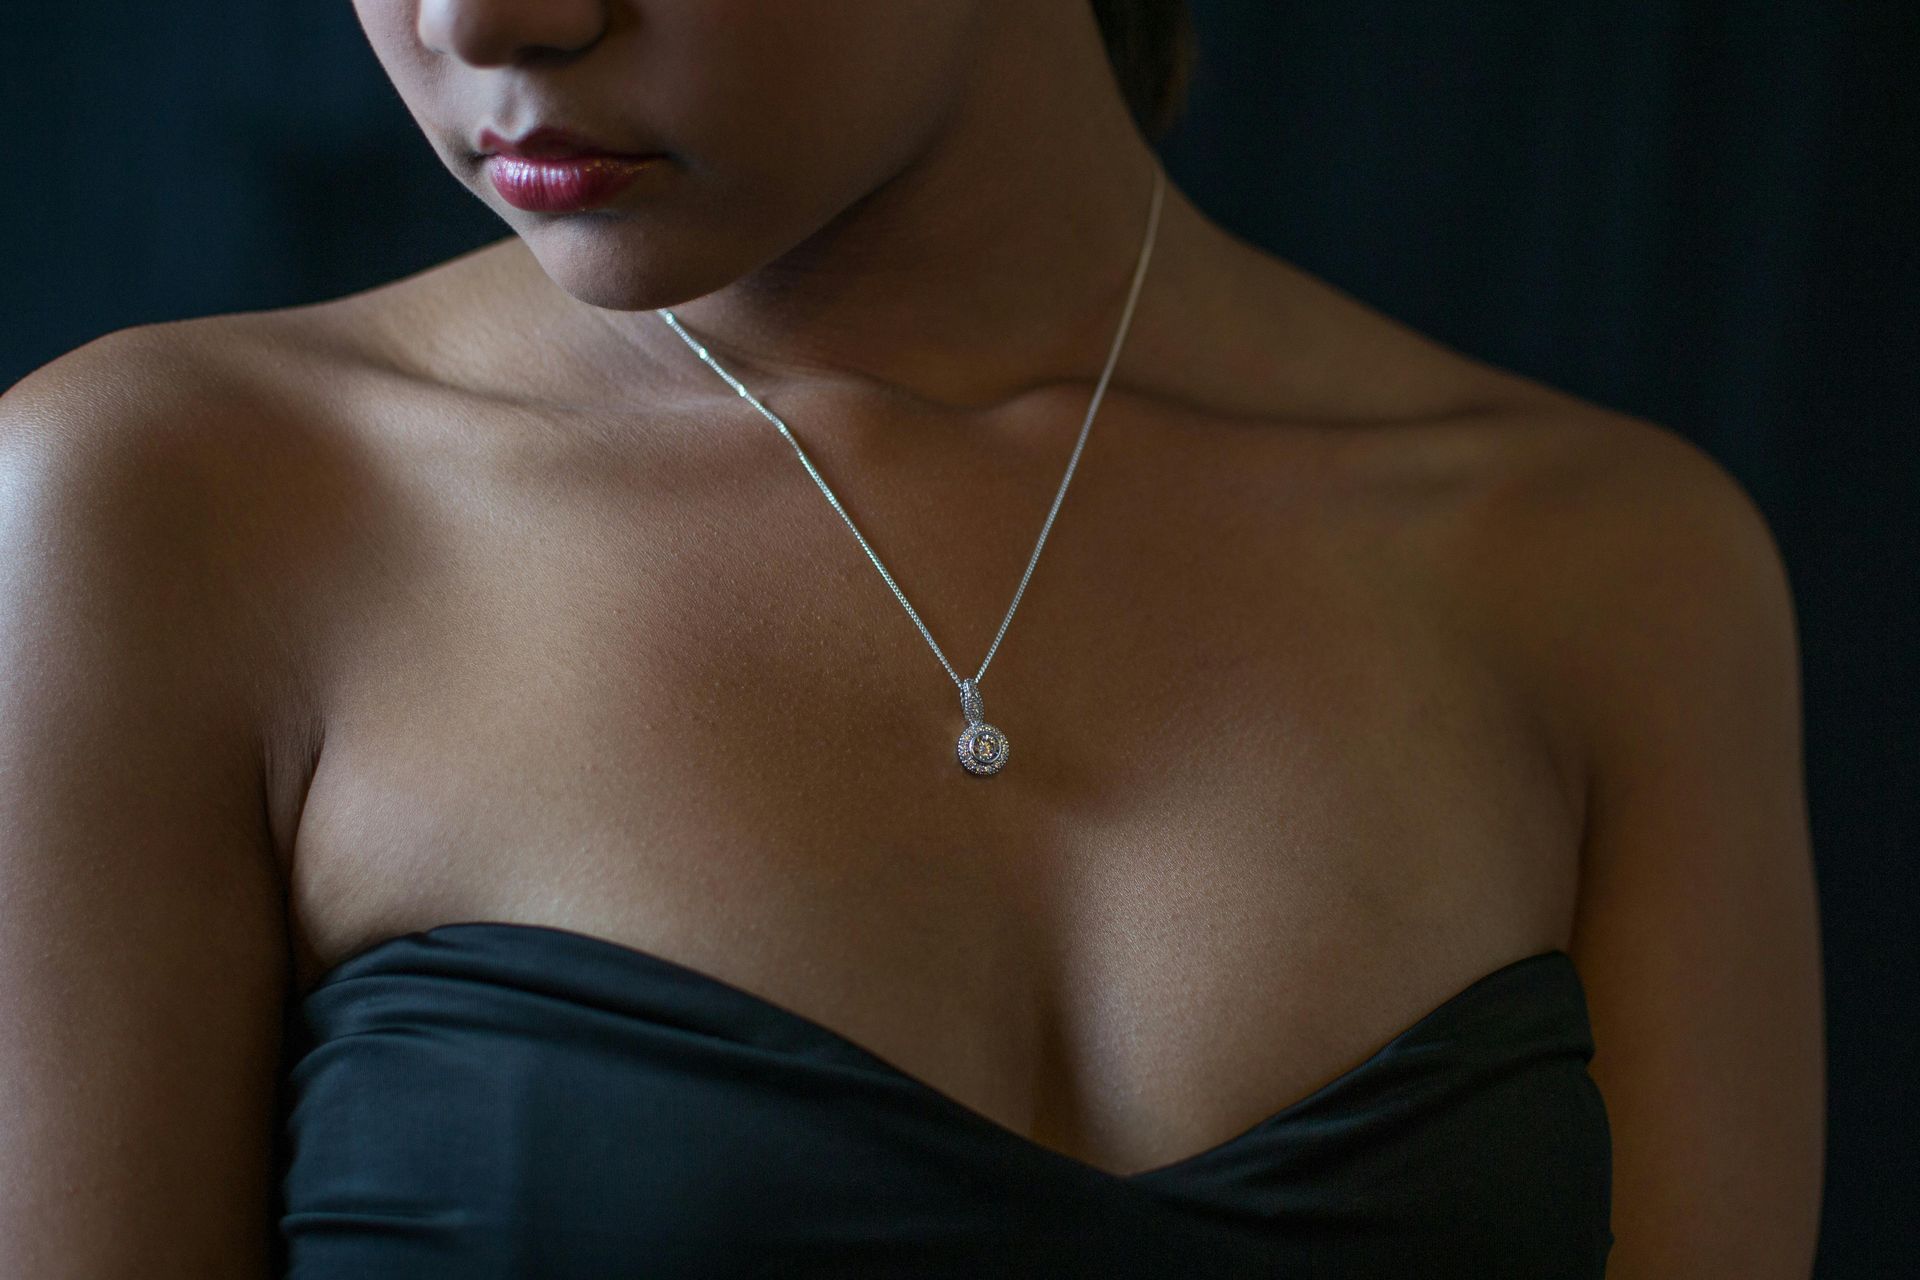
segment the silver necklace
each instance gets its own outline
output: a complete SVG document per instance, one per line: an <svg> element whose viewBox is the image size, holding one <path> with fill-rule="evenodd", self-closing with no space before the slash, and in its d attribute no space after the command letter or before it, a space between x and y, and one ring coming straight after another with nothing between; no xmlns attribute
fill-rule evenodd
<svg viewBox="0 0 1920 1280"><path fill-rule="evenodd" d="M959 763L971 774L985 776L1000 772L1010 755L1010 743L1004 732L984 719L980 685L1025 590L1067 490L1130 325L1134 307L1154 245L1165 184L1164 169L1156 163L1154 187L1148 226L1117 332L1065 472L1011 604L977 672L970 678L959 677L893 578L786 425L714 359L707 349L688 334L670 310L662 308L656 312L708 366L780 430L832 507L839 514L959 690L966 725L956 744Z"/></svg>

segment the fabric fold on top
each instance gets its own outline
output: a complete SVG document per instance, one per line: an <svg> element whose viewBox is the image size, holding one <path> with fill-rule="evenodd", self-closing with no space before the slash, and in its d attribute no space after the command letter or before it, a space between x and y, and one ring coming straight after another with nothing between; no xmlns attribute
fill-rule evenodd
<svg viewBox="0 0 1920 1280"><path fill-rule="evenodd" d="M1360 1065L1226 1141L1155 1170L1117 1176L1026 1139L806 1016L666 958L563 928L476 920L389 938L333 968L289 1015L283 1088L278 1271L305 1280L657 1277L815 1276L1286 1277L1602 1277L1610 1242L1611 1148L1605 1106L1586 1068L1594 1052L1582 986L1567 952L1543 951L1488 973L1408 1027Z"/></svg>

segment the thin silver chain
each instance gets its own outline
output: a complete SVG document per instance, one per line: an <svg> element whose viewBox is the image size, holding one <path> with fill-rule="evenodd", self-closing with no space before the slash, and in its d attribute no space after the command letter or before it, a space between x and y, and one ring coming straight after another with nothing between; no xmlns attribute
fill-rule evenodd
<svg viewBox="0 0 1920 1280"><path fill-rule="evenodd" d="M1165 183L1164 169L1156 163L1154 188L1148 226L1118 329L1069 462L1011 604L971 684L978 687L1024 593L1071 480L1130 325L1136 301L1154 246ZM656 312L723 380L780 430L832 507L841 517L957 687L965 691L966 687L907 598L786 425L714 359L707 349L688 334L670 310L663 308Z"/></svg>

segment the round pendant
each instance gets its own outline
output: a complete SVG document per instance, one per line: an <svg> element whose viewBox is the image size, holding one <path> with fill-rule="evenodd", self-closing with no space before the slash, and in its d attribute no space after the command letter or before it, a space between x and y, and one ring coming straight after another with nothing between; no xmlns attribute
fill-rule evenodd
<svg viewBox="0 0 1920 1280"><path fill-rule="evenodd" d="M1005 765L1009 752L1009 744L1005 734L995 726L981 721L971 724L960 736L957 743L958 758L961 765L975 775L990 775L996 773Z"/></svg>
<svg viewBox="0 0 1920 1280"><path fill-rule="evenodd" d="M957 741L957 751L960 764L973 774L983 776L996 774L1004 765L1009 753L1009 743L1005 734L997 727L984 721L982 700L977 683L972 678L960 681L962 710L969 724Z"/></svg>

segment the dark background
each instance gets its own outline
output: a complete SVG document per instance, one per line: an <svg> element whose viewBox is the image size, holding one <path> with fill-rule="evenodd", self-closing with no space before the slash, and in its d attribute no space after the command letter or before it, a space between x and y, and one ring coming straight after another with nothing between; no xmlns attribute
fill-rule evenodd
<svg viewBox="0 0 1920 1280"><path fill-rule="evenodd" d="M1916 693L1920 371L1920 4L1631 0L1605 5L1195 0L1201 50L1189 112L1161 148L1182 188L1226 226L1462 350L1672 427L1715 454L1757 499L1781 545L1799 606L1807 716L1808 787L1823 911L1830 1054L1830 1140L1820 1277L1910 1275L1920 1252L1920 1146L1913 1089L1920 1069ZM443 170L380 72L345 0L323 5L104 3L0 14L0 144L9 159L0 220L0 386L101 333L138 323L308 302L376 285L506 234L506 227Z"/></svg>

